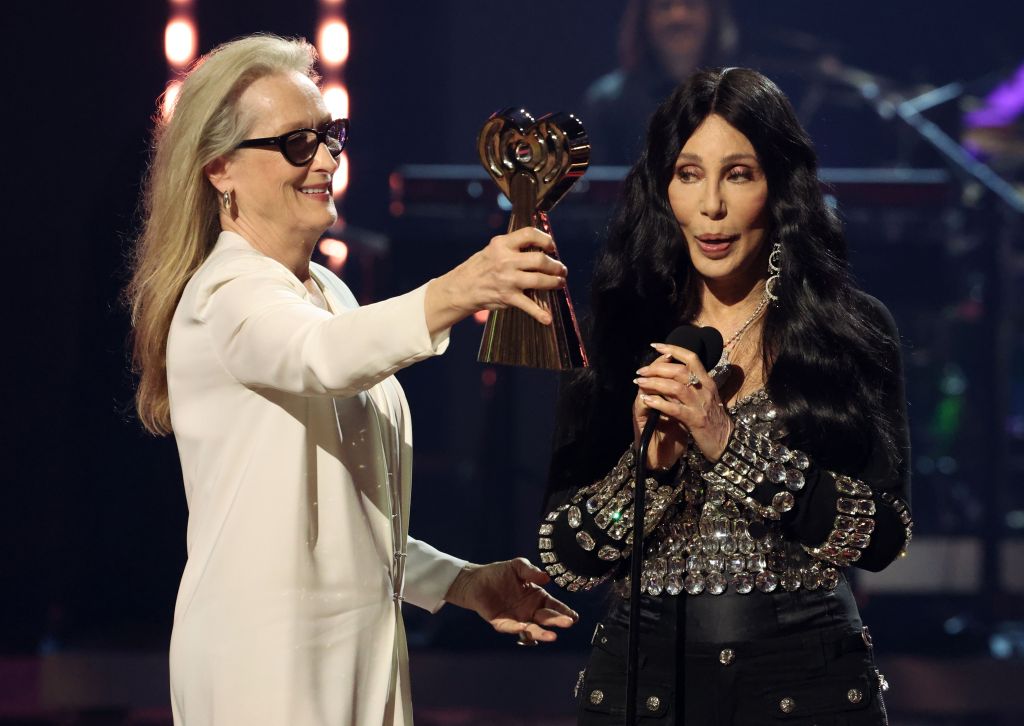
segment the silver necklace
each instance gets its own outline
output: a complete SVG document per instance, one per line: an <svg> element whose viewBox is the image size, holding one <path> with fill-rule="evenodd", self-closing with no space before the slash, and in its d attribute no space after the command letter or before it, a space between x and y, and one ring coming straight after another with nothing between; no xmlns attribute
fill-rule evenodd
<svg viewBox="0 0 1024 726"><path fill-rule="evenodd" d="M710 373L713 378L730 367L729 350L733 349L747 331L763 312L771 300L766 288L759 302L750 316L728 340L724 343L721 357Z"/></svg>

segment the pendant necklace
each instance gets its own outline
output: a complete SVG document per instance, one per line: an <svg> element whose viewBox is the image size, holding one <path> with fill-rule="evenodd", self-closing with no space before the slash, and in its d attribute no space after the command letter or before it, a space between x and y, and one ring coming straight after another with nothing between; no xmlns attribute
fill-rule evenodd
<svg viewBox="0 0 1024 726"><path fill-rule="evenodd" d="M750 316L723 345L722 354L718 362L709 372L709 376L716 381L727 373L731 366L729 355L729 351L735 348L747 331L765 310L771 299L766 288L759 302ZM699 321L694 322L699 326Z"/></svg>

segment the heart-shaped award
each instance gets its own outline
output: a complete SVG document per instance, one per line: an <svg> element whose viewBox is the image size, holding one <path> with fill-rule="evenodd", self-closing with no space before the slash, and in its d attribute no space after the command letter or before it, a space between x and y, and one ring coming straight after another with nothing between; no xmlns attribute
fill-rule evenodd
<svg viewBox="0 0 1024 726"><path fill-rule="evenodd" d="M509 233L531 225L551 235L548 213L584 173L589 163L590 144L582 123L573 115L562 112L547 115L535 121L525 110L510 108L493 114L485 123L478 136L478 151L482 164L512 205ZM492 311L488 317L478 356L480 362L560 370L587 366L587 359L568 289L530 290L525 293L541 307L551 313L553 322L546 327L515 307Z"/></svg>

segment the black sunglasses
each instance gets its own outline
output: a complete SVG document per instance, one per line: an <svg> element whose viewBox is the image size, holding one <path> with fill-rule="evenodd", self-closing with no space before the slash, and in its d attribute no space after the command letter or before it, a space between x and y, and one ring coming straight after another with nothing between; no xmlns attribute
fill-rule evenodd
<svg viewBox="0 0 1024 726"><path fill-rule="evenodd" d="M338 157L345 148L348 137L349 119L339 118L323 124L318 130L306 128L299 129L274 137L251 139L240 142L236 148L265 147L276 146L289 163L295 166L306 166L315 156L320 144L324 144L333 157Z"/></svg>

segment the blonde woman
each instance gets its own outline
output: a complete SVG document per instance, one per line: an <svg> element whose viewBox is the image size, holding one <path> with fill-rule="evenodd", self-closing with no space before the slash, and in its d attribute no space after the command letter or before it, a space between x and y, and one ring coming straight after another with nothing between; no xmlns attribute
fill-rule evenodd
<svg viewBox="0 0 1024 726"><path fill-rule="evenodd" d="M409 411L394 372L445 350L450 326L476 310L513 305L547 324L551 318L522 293L564 285L565 267L536 248L552 251L551 239L534 229L497 237L457 268L405 295L360 308L343 282L309 258L319 237L337 218L330 185L347 138L347 120L331 120L316 83L313 48L305 41L253 35L221 46L200 60L187 76L171 119L158 125L145 194L145 218L128 293L133 315L138 414L149 431L176 437L189 509L188 560L181 580L170 647L172 705L176 725L409 724L412 718L401 600L435 611L446 601L474 610L498 629L529 643L556 639L550 626L569 627L577 615L542 589L549 577L523 559L484 565L470 565L409 537L411 434Z"/></svg>

